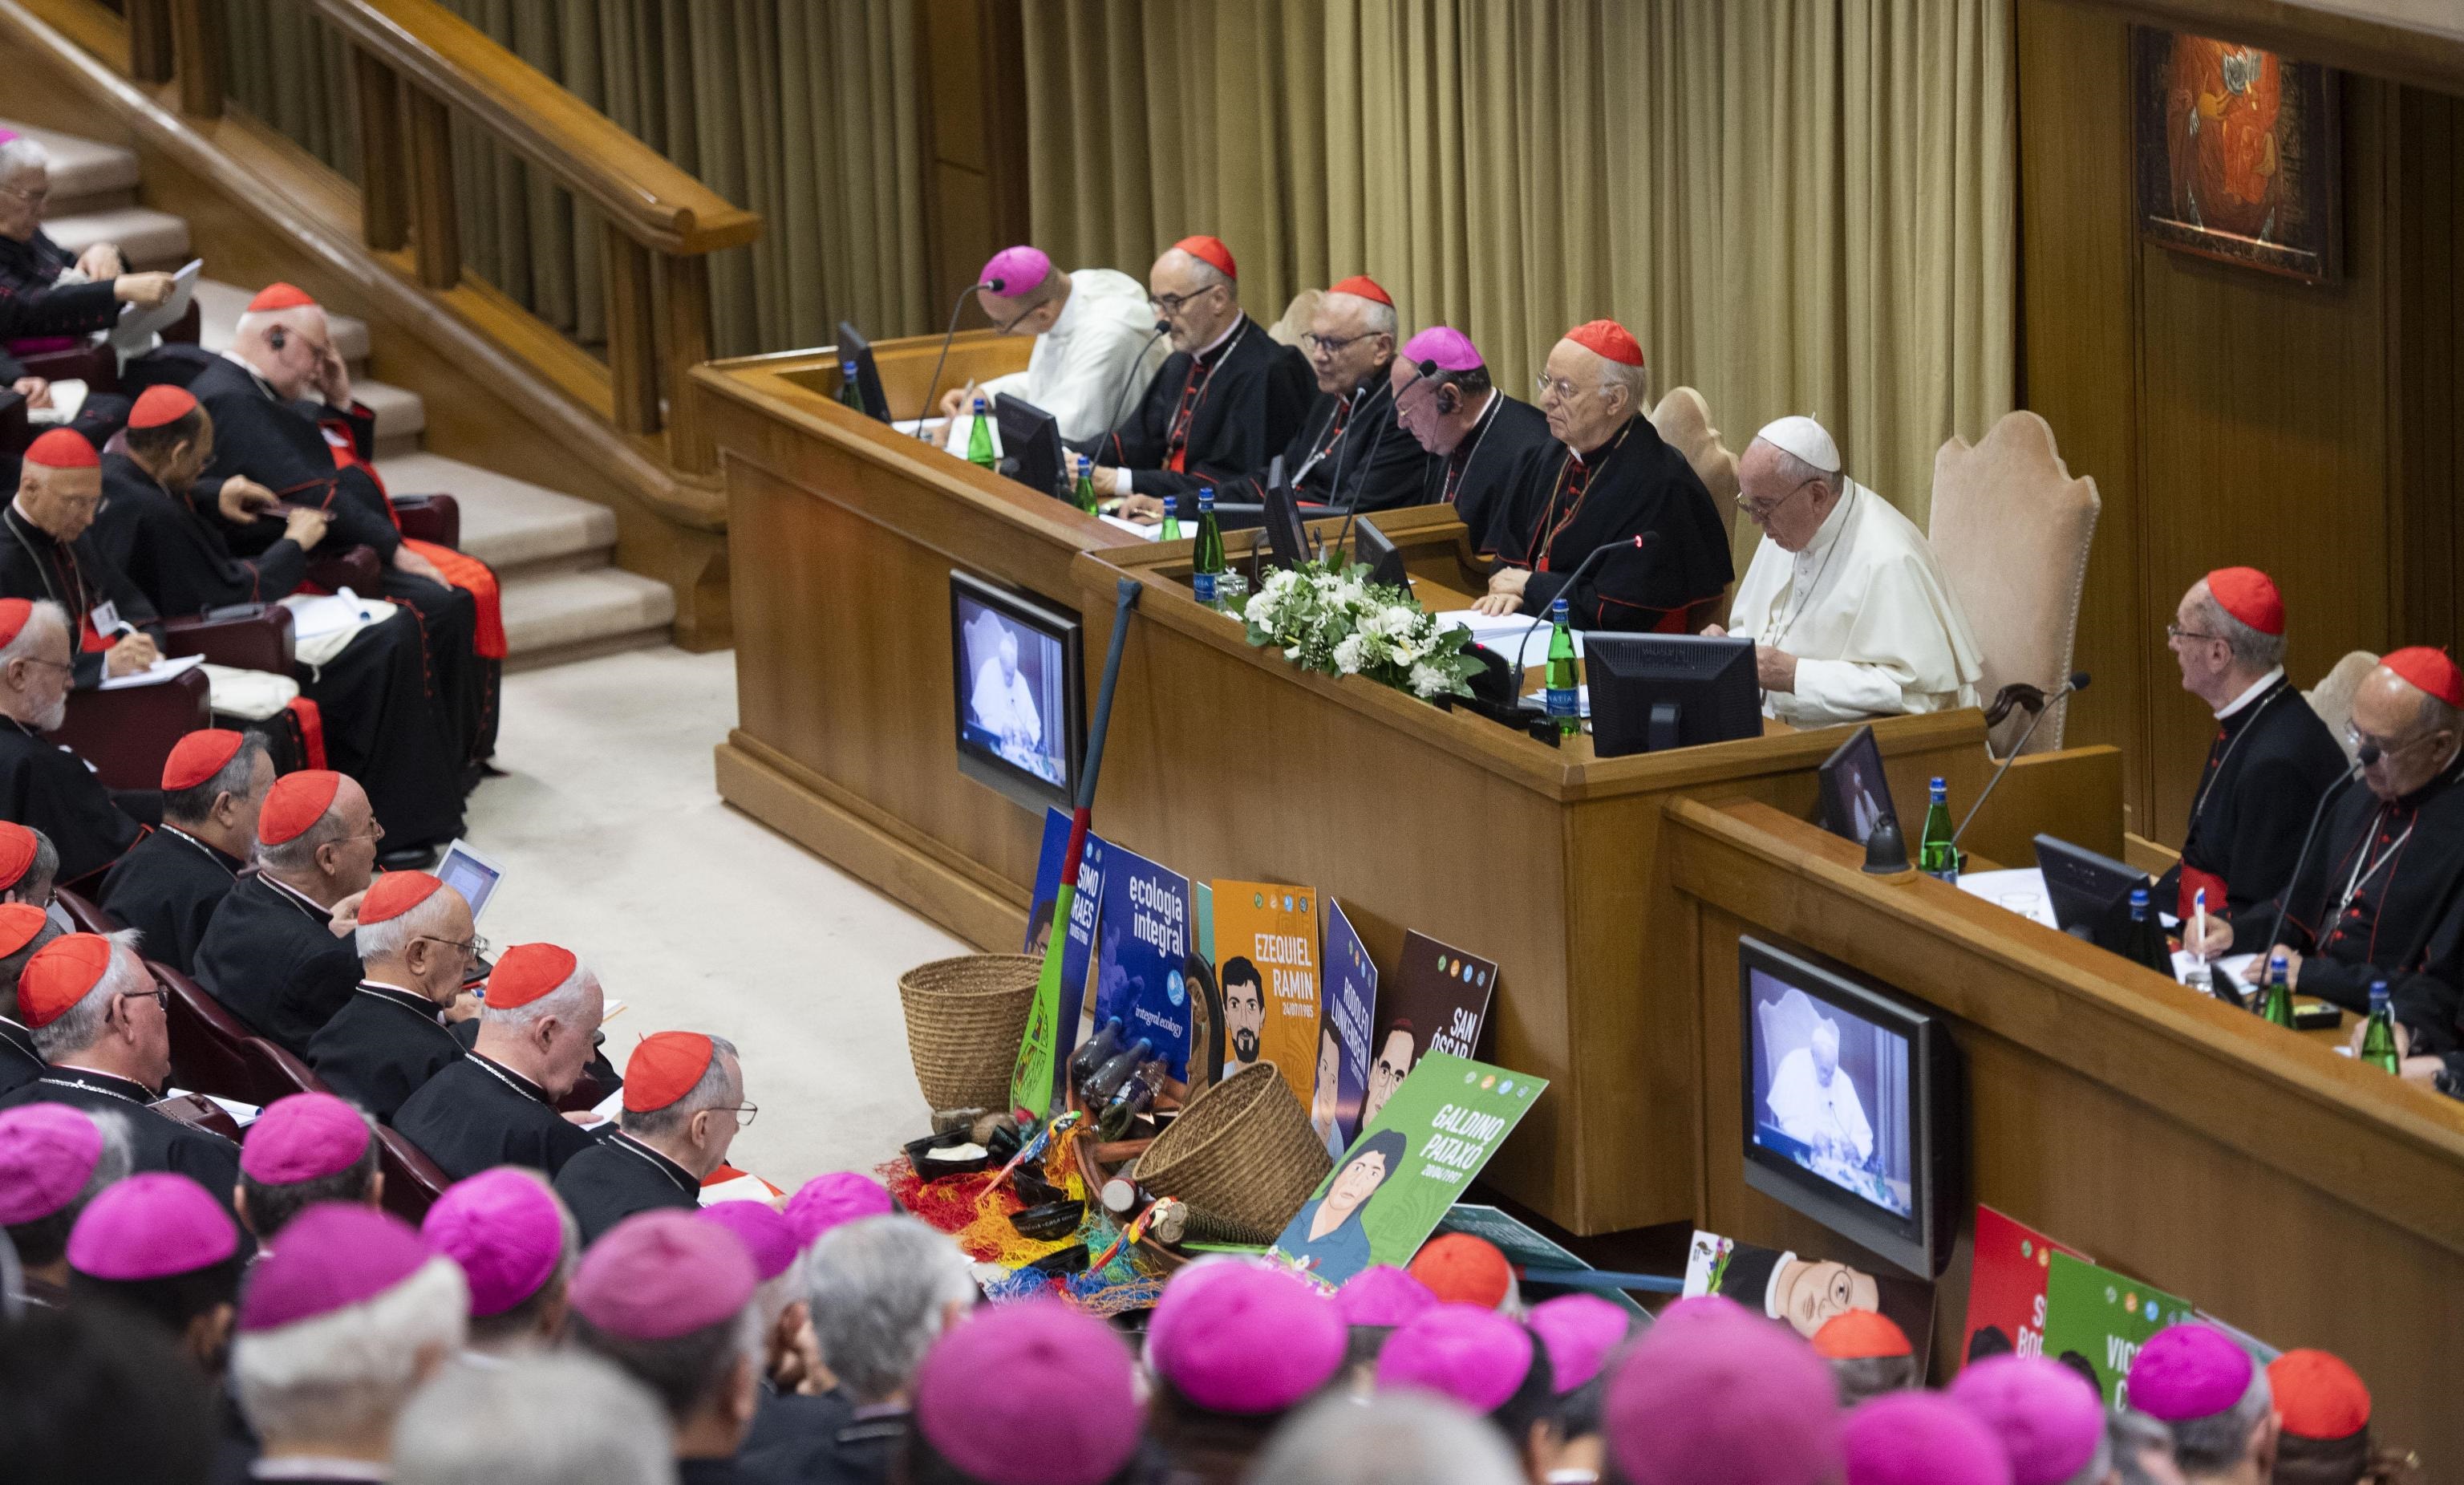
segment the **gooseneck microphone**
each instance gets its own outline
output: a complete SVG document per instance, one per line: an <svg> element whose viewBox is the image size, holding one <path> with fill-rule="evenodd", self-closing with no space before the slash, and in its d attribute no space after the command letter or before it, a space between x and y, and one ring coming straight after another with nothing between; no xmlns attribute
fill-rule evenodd
<svg viewBox="0 0 2464 1485"><path fill-rule="evenodd" d="M2370 765L2379 761L2383 752L2375 743L2365 742L2358 746L2355 764L2325 790L2315 807L2293 869L2279 897L2269 933L2258 952L2269 955L2280 939L2293 893L2299 885L2325 810L2330 803L2335 799Z"/></svg>
<svg viewBox="0 0 2464 1485"><path fill-rule="evenodd" d="M1112 444L1116 468L1124 461L1117 422L1125 410L1129 392L1138 383L1137 371L1155 340L1169 333L1170 321L1160 319L1155 321L1151 335L1142 344L1124 380L1111 417L1107 421L1103 432L1096 440L1095 447L1100 450L1105 438L1109 438ZM1110 493L1098 491L1099 497Z"/></svg>
<svg viewBox="0 0 2464 1485"><path fill-rule="evenodd" d="M1350 538L1357 513L1358 501L1355 498L1345 504L1345 519L1331 546L1322 545L1317 549L1321 558L1329 551L1340 552ZM1394 390L1393 405L1398 409L1400 390L1407 389L1418 381L1437 375L1438 366L1432 358L1409 364L1412 373L1401 388ZM1385 438L1395 426L1396 418L1390 412L1370 451L1369 463L1372 468ZM1334 477L1334 488L1339 491L1343 460L1339 456Z"/></svg>
<svg viewBox="0 0 2464 1485"><path fill-rule="evenodd" d="M1646 531L1629 538L1622 538L1596 547L1580 562L1559 591L1561 596L1572 591L1590 569L1610 554L1629 550L1643 551L1658 541L1657 531ZM1519 701L1525 671L1524 655L1531 633L1549 615L1546 608L1535 616L1516 639L1511 696Z"/></svg>
<svg viewBox="0 0 2464 1485"><path fill-rule="evenodd" d="M2025 730L1955 830L1950 843L1954 853L1965 831L2024 749L2036 728L2050 712L2072 695L2088 687L2091 677L2087 672L2073 672L2061 688L2042 700Z"/></svg>
<svg viewBox="0 0 2464 1485"><path fill-rule="evenodd" d="M931 416L935 406L934 399L948 352L955 338L957 320L961 315L968 297L979 291L1001 292L1006 280L993 278L971 284L957 297L923 405L918 413L916 435L920 440L931 442L931 436L923 426Z"/></svg>

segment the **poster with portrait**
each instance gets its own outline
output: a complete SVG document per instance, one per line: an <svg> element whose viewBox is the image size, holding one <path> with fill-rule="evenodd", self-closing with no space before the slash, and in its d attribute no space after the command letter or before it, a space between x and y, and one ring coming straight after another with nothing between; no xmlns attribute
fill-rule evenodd
<svg viewBox="0 0 2464 1485"><path fill-rule="evenodd" d="M1117 1017L1124 1023L1123 1040L1148 1039L1175 1079L1186 1079L1192 1020L1185 962L1190 948L1190 883L1185 876L1116 845L1105 851L1097 920L1094 1025Z"/></svg>
<svg viewBox="0 0 2464 1485"><path fill-rule="evenodd" d="M1545 1080L1436 1051L1421 1058L1279 1236L1269 1253L1331 1288L1374 1264L1406 1265L1548 1085Z"/></svg>
<svg viewBox="0 0 2464 1485"><path fill-rule="evenodd" d="M2317 283L2332 283L2342 275L2342 105L2339 74L2320 64L2296 61L2247 44L2135 26L2132 31L2132 82L2138 209L2142 233L2166 247Z"/></svg>
<svg viewBox="0 0 2464 1485"><path fill-rule="evenodd" d="M1319 952L1314 888L1286 884L1220 880L1213 883L1217 985L1223 1009L1222 1076L1226 1078L1258 1061L1273 1062L1304 1110L1312 1107L1317 1069L1320 1012Z"/></svg>
<svg viewBox="0 0 2464 1485"><path fill-rule="evenodd" d="M2126 1375L2140 1346L2161 1327L2196 1319L2190 1302L2057 1250L2048 1259L2043 1354L2076 1369L2094 1382L2109 1407L2126 1407Z"/></svg>
<svg viewBox="0 0 2464 1485"><path fill-rule="evenodd" d="M2041 1355L2043 1350L2050 1262L2056 1252L2084 1261L2085 1256L1987 1206L1976 1206L1963 1365L1998 1354Z"/></svg>
<svg viewBox="0 0 2464 1485"><path fill-rule="evenodd" d="M1838 1259L1757 1246L1698 1229L1689 1245L1683 1293L1687 1297L1715 1294L1733 1299L1749 1311L1787 1325L1809 1341L1830 1319L1852 1309L1877 1312L1891 1319L1909 1339L1919 1376L1925 1375L1932 1330L1933 1286L1927 1282L1889 1274L1876 1275Z"/></svg>
<svg viewBox="0 0 2464 1485"><path fill-rule="evenodd" d="M1373 1053L1372 1040L1377 997L1378 970L1338 900L1328 898L1324 949L1325 967L1316 1090L1310 1108L1312 1124L1332 1154L1339 1156L1358 1135Z"/></svg>
<svg viewBox="0 0 2464 1485"><path fill-rule="evenodd" d="M1088 990L1093 960L1106 844L1090 831L1083 847L1077 884L1064 941L1057 1024L1064 1033L1054 1056L1056 1085L1067 1076L1066 1066L1070 1053L1098 1022ZM1057 809L1047 809L1027 927L1023 952L1041 961L1050 940L1071 821L1070 814Z"/></svg>
<svg viewBox="0 0 2464 1485"><path fill-rule="evenodd" d="M1361 1115L1363 1126L1375 1121L1383 1104L1422 1057L1435 1051L1465 1058L1475 1055L1497 974L1497 965L1413 930L1406 935L1399 962L1381 997Z"/></svg>

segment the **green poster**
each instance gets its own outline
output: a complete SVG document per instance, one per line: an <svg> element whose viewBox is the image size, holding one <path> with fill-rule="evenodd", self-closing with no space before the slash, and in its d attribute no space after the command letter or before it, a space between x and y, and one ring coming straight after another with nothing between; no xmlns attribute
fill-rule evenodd
<svg viewBox="0 0 2464 1485"><path fill-rule="evenodd" d="M2049 1257L2042 1354L2073 1366L2089 1367L2109 1406L2125 1406L2125 1377L2140 1345L2163 1326L2194 1319L2190 1302L2056 1249Z"/></svg>
<svg viewBox="0 0 2464 1485"><path fill-rule="evenodd" d="M1422 1056L1280 1236L1273 1252L1331 1287L1375 1264L1406 1265L1548 1084L1545 1080L1441 1052Z"/></svg>

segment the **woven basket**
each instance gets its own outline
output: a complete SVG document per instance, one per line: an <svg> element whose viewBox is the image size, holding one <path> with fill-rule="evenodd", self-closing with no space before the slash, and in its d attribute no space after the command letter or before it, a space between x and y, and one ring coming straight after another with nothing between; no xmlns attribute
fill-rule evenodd
<svg viewBox="0 0 2464 1485"><path fill-rule="evenodd" d="M925 1098L934 1110L966 1108L1007 1109L1012 1075L1036 988L1041 960L1025 955L973 955L927 963L905 973L898 984L912 1062Z"/></svg>
<svg viewBox="0 0 2464 1485"><path fill-rule="evenodd" d="M1199 1229L1256 1243L1271 1242L1304 1205L1331 1167L1331 1157L1275 1065L1262 1061L1198 1095L1137 1161L1137 1180L1153 1192L1183 1200Z"/></svg>

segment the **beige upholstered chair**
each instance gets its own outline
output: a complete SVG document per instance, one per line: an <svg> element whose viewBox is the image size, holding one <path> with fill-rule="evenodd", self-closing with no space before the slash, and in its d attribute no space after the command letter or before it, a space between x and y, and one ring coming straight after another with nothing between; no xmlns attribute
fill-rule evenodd
<svg viewBox="0 0 2464 1485"><path fill-rule="evenodd" d="M1739 491L1738 456L1723 445L1721 432L1713 425L1705 400L1692 388L1681 387L1670 389L1648 415L1661 438L1683 454L1723 512L1732 512L1732 555L1737 570L1742 574L1759 538L1759 529L1733 505Z"/></svg>
<svg viewBox="0 0 2464 1485"><path fill-rule="evenodd" d="M2057 452L2052 430L2040 415L2021 410L2003 416L1974 447L1954 435L1937 454L1928 536L1944 573L1981 647L1984 673L1977 689L1987 701L2007 683L2028 682L2053 692L2070 674L2087 560L2101 501L2093 479L2072 477ZM2025 709L2014 709L1988 738L1995 752L2007 754L2030 720ZM2065 717L2058 711L2035 731L2030 752L2059 748Z"/></svg>
<svg viewBox="0 0 2464 1485"><path fill-rule="evenodd" d="M1283 345L1296 346L1309 332L1324 291L1316 288L1302 289L1289 302L1281 318L1267 328L1270 339Z"/></svg>
<svg viewBox="0 0 2464 1485"><path fill-rule="evenodd" d="M2380 656L2365 650L2346 653L2304 697L2351 762L2356 749L2344 733L2351 716L2353 698L2360 683L2378 665Z"/></svg>

